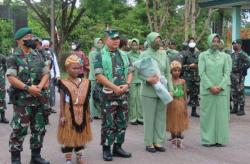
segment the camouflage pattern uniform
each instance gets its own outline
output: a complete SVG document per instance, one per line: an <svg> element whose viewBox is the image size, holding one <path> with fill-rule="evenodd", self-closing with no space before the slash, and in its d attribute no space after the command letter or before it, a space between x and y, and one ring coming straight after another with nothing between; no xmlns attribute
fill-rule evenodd
<svg viewBox="0 0 250 164"><path fill-rule="evenodd" d="M101 135L101 144L104 146L109 146L113 144L114 143L119 144L123 144L125 137L125 132L127 127L128 117L128 93L119 96L113 93L109 94L107 94L103 93L103 100L100 105L101 105L102 122ZM113 83L118 86L126 84L125 69L123 61L120 53L117 49L116 51L110 53L112 60ZM100 53L95 56L94 63L94 67L95 75L102 74L104 73L103 69L102 60L102 54ZM130 66L129 71L131 72L132 70L131 63Z"/></svg>
<svg viewBox="0 0 250 164"><path fill-rule="evenodd" d="M45 123L47 126L49 123L49 117L51 113L52 110L51 101L50 102L51 98L50 87L48 89L44 89L44 96L48 96L45 98L50 100L45 103L48 103L44 105L44 109ZM44 62L50 63L49 66L50 70L52 66L52 60L53 60L51 55L50 52L46 51L42 49L34 49L35 53L43 55L42 56L42 60L43 58ZM51 78L50 76L50 80L51 82Z"/></svg>
<svg viewBox="0 0 250 164"><path fill-rule="evenodd" d="M245 52L241 50L239 53L235 53L235 52L231 54L232 62L231 82L231 100L233 103L233 111L230 112L232 113L236 113L240 115L243 115L244 113L245 97L244 92L244 85L245 77L247 73L247 70L250 66L250 60L248 56ZM238 112L238 106L239 104L240 109Z"/></svg>
<svg viewBox="0 0 250 164"><path fill-rule="evenodd" d="M14 111L13 116L11 123L12 131L9 142L9 148L10 152L19 152L23 150L22 146L25 136L27 135L28 127L30 124L31 133L30 144L30 148L33 150L42 148L43 140L46 131L45 128L45 120L44 109L47 109L48 101L48 96L44 89L41 92L41 96L35 97L30 94L26 91L14 88L12 93L13 103L13 107ZM21 49L18 48L10 57L7 61L7 69L6 76L14 76L25 84L29 86L34 85L38 85L43 76L44 75L49 73L49 69L50 61L48 60L44 61L43 55L32 50L29 54L24 55Z"/></svg>
<svg viewBox="0 0 250 164"><path fill-rule="evenodd" d="M187 51L186 55L184 56L183 63L183 74L185 81L186 79L187 90L187 94L189 97L189 101L188 105L192 107L192 114L196 114L196 106L199 106L199 90L200 80L198 72L198 60L199 54L196 52ZM190 68L189 65L191 64L196 64L197 66L197 68Z"/></svg>
<svg viewBox="0 0 250 164"><path fill-rule="evenodd" d="M6 65L6 60L5 56L4 56L0 54L0 113L4 112L4 110L6 110L5 92L6 94L5 86L5 81Z"/></svg>

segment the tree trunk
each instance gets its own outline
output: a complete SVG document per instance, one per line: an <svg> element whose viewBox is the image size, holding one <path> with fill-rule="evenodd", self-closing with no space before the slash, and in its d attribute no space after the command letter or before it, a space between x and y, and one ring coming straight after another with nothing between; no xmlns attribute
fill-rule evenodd
<svg viewBox="0 0 250 164"><path fill-rule="evenodd" d="M150 10L149 3L150 5L150 0L146 0L146 12L149 24L151 32L152 30L153 32L153 25L152 20L150 14Z"/></svg>
<svg viewBox="0 0 250 164"><path fill-rule="evenodd" d="M200 43L199 42L203 36L206 32L209 26L209 25L213 12L217 11L217 9L212 9L211 7L208 11L208 15L205 21L203 30L198 37L196 41L196 43Z"/></svg>
<svg viewBox="0 0 250 164"><path fill-rule="evenodd" d="M194 37L195 39L196 35L196 0L192 0L191 9L191 33L192 37Z"/></svg>
<svg viewBox="0 0 250 164"><path fill-rule="evenodd" d="M154 30L155 32L159 32L158 19L158 11L157 13L158 9L158 0L154 0L153 3L153 9L154 17L153 15L154 20L153 18Z"/></svg>
<svg viewBox="0 0 250 164"><path fill-rule="evenodd" d="M189 30L189 21L190 7L191 3L190 5L190 0L185 0L185 8L184 23L184 40L188 40Z"/></svg>
<svg viewBox="0 0 250 164"><path fill-rule="evenodd" d="M219 9L218 13L219 13L218 17L216 21L215 23L214 21L213 28L213 32L214 32L220 35L221 37L223 34L223 25L224 11L223 9Z"/></svg>

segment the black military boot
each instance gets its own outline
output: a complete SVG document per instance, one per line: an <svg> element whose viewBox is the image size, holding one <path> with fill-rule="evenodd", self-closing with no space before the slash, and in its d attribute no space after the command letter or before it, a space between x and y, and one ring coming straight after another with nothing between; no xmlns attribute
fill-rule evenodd
<svg viewBox="0 0 250 164"><path fill-rule="evenodd" d="M11 152L11 164L21 164L21 159L20 152L18 151L13 151L15 152Z"/></svg>
<svg viewBox="0 0 250 164"><path fill-rule="evenodd" d="M195 106L193 107L192 108L191 116L196 117L200 117L198 113L197 115L196 108Z"/></svg>
<svg viewBox="0 0 250 164"><path fill-rule="evenodd" d="M234 114L238 112L238 103L234 103L233 108L230 112L232 114Z"/></svg>
<svg viewBox="0 0 250 164"><path fill-rule="evenodd" d="M1 118L0 122L6 124L10 123L9 122L6 118L5 115L5 111L1 112Z"/></svg>
<svg viewBox="0 0 250 164"><path fill-rule="evenodd" d="M42 158L40 153L41 151L41 149L39 148L37 149L33 149L31 152L31 159L30 164L50 164L50 162L45 160L45 159Z"/></svg>
<svg viewBox="0 0 250 164"><path fill-rule="evenodd" d="M240 105L240 108L238 112L237 113L238 116L242 116L245 115L244 106L242 105Z"/></svg>
<svg viewBox="0 0 250 164"><path fill-rule="evenodd" d="M110 146L103 146L103 160L106 161L112 161L113 159L111 152Z"/></svg>
<svg viewBox="0 0 250 164"><path fill-rule="evenodd" d="M129 153L122 149L121 144L114 144L113 149L113 156L126 158L130 158L132 156L131 153Z"/></svg>

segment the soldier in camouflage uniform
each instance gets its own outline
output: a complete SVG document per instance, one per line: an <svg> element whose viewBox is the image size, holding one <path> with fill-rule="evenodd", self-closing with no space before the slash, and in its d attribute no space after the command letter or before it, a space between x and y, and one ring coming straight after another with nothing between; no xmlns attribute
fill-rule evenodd
<svg viewBox="0 0 250 164"><path fill-rule="evenodd" d="M10 122L5 118L6 103L5 96L6 92L5 87L5 81L6 65L6 60L5 56L4 56L0 54L0 118L1 116L0 121L0 123L4 123L6 124Z"/></svg>
<svg viewBox="0 0 250 164"><path fill-rule="evenodd" d="M48 104L48 98L44 90L48 87L47 83L49 78L49 69L50 61L44 61L42 54L36 52L31 49L31 47L34 47L34 40L32 40L32 30L26 27L18 30L15 35L15 40L17 41L18 47L15 51L9 58L7 61L7 70L6 75L9 81L13 88L11 95L14 109L13 118L11 122L12 134L11 132L9 143L9 149L11 153L11 160L12 164L21 164L21 160L20 153L23 149L22 146L25 136L27 135L28 127L30 124L31 134L30 142L31 156L30 164L49 164L49 162L43 159L40 154L43 142L43 139L46 131L45 128L45 124L44 109L47 109L46 104Z"/></svg>
<svg viewBox="0 0 250 164"><path fill-rule="evenodd" d="M244 107L245 103L244 86L245 77L247 74L247 70L250 66L250 60L248 56L241 48L242 41L239 38L232 43L234 51L235 52L231 54L232 62L231 82L231 99L233 103L233 108L231 111L231 113L237 113L237 115L245 115ZM239 110L238 108L239 106Z"/></svg>
<svg viewBox="0 0 250 164"><path fill-rule="evenodd" d="M183 62L183 74L187 84L187 93L189 97L189 103L188 103L192 108L191 116L195 117L199 117L199 116L196 111L196 107L199 106L199 85L200 81L198 73L198 59L199 53L195 51L195 48L196 44L194 43L189 43L188 45L189 49L187 53L184 57Z"/></svg>
<svg viewBox="0 0 250 164"><path fill-rule="evenodd" d="M106 161L112 161L111 146L114 142L113 151L113 156L128 158L132 155L121 148L125 138L125 132L127 127L128 115L128 89L131 83L132 79L132 68L129 60L127 55L122 51L118 49L120 38L118 32L115 30L107 30L106 35L105 42L106 44L99 54L96 55L94 61L94 70L96 78L98 83L102 85L103 99L100 104L101 108L102 117L101 140L101 144L103 147L103 159Z"/></svg>

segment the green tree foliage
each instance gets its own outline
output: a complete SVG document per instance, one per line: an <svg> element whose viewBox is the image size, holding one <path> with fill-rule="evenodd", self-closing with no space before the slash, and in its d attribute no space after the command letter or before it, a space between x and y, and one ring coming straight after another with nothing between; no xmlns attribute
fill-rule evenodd
<svg viewBox="0 0 250 164"><path fill-rule="evenodd" d="M84 13L78 20L77 24L70 30L66 27L72 23L73 19L63 23L63 12L65 12L64 8L62 8L62 2L66 3L66 0L55 0L56 22L60 38L62 40L62 50L64 54L70 51L70 44L72 41L79 40L86 55L92 47L94 38L104 36L104 30L108 27L118 29L121 35L130 39L134 37L138 38L142 45L145 40L145 38L150 31L150 27L146 9L146 0L133 0L137 4L130 7L127 3L127 0L80 0L81 4L72 12L72 18L76 18L81 9ZM162 39L172 40L176 42L179 48L184 40L184 28L185 0L158 0L160 5L156 6L158 15L166 15L163 26L160 31ZM42 38L49 38L50 23L49 19L50 15L50 0L42 0L35 5L33 3L29 4L27 0L17 0L20 2L25 2L29 8L29 26L32 27L35 34ZM208 14L208 9L201 9L199 12L199 8L197 5L197 13L199 13L196 19L196 35L203 33L201 40L198 44L199 49L203 50L207 47L206 43L207 37L210 32L209 28L204 30L204 23ZM10 40L4 40L1 38L9 38L8 31L4 30L5 34L1 34L0 38L1 44L8 45L12 45ZM222 19L218 18L222 15L216 11L211 18L211 22L217 22ZM231 18L230 11L225 10L223 14L224 20L229 21ZM153 0L149 0L150 13L153 17L154 11L153 7ZM12 30L6 23L0 23L0 28ZM223 25L224 30L222 35L225 35L226 22ZM67 15L70 16L70 8L68 8ZM37 10L31 8L35 6ZM191 35L191 31L188 31L189 35ZM1 50L6 49L1 46ZM246 27L250 25L246 23ZM38 13L40 13L40 20L39 17ZM163 8L162 5L166 5ZM65 28L65 31L61 30Z"/></svg>
<svg viewBox="0 0 250 164"><path fill-rule="evenodd" d="M13 42L13 22L11 20L1 19L0 20L0 54L9 55L11 52L11 47L12 47L14 43Z"/></svg>

